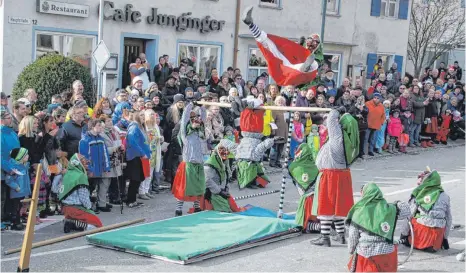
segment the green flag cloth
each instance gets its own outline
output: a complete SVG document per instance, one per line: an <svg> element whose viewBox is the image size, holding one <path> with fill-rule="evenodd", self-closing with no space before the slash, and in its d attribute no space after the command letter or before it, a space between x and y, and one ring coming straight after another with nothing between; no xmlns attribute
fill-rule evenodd
<svg viewBox="0 0 466 273"><path fill-rule="evenodd" d="M395 229L397 213L397 207L393 204L388 204L378 186L374 183L370 183L364 186L361 200L354 204L348 214L346 222L348 224L352 224L369 232L385 238L388 242L392 243Z"/></svg>
<svg viewBox="0 0 466 273"><path fill-rule="evenodd" d="M61 201L64 199L74 191L80 187L89 187L88 179L87 177L87 173L84 167L81 163L79 159L77 154L74 154L71 158L69 162L67 171L64 175L62 185L59 191L59 200Z"/></svg>
<svg viewBox="0 0 466 273"><path fill-rule="evenodd" d="M416 199L416 203L427 211L429 211L435 203L439 197L440 193L444 191L441 185L441 180L440 176L437 171L433 171L426 177L425 177L423 182L412 192L412 196ZM416 218L420 217L416 214Z"/></svg>
<svg viewBox="0 0 466 273"><path fill-rule="evenodd" d="M303 189L303 191L307 191L314 183L318 175L319 171L315 164L311 149L307 143L303 143L298 146L295 157L293 161L288 168L289 172L293 179L293 182Z"/></svg>
<svg viewBox="0 0 466 273"><path fill-rule="evenodd" d="M344 140L344 145L346 161L347 165L349 165L358 157L359 153L359 129L357 120L350 114L346 112L340 119L340 123L342 127L343 136Z"/></svg>

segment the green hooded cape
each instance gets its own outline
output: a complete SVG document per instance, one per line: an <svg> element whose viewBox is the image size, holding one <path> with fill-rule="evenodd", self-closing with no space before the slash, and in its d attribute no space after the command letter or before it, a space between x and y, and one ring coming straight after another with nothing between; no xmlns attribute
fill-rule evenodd
<svg viewBox="0 0 466 273"><path fill-rule="evenodd" d="M84 167L81 163L79 159L77 154L74 154L71 158L69 162L67 171L64 175L62 185L59 191L59 200L62 201L68 196L76 190L81 187L89 187L88 179L87 177L87 173Z"/></svg>
<svg viewBox="0 0 466 273"><path fill-rule="evenodd" d="M352 224L369 232L385 238L388 242L392 243L395 229L397 214L397 207L393 204L388 204L378 186L372 182L363 187L363 194L361 200L354 204L348 214L346 221L347 224Z"/></svg>
<svg viewBox="0 0 466 273"><path fill-rule="evenodd" d="M441 185L441 180L440 176L436 170L430 173L418 187L413 191L411 195L416 199L416 203L427 211L429 211L436 202L440 194L440 193L444 191ZM419 214L414 217L418 218Z"/></svg>
<svg viewBox="0 0 466 273"><path fill-rule="evenodd" d="M353 163L354 160L358 157L359 153L359 129L357 120L350 114L346 112L340 119L340 123L342 127L344 142L345 155L346 163L348 166Z"/></svg>
<svg viewBox="0 0 466 273"><path fill-rule="evenodd" d="M199 136L201 139L205 139L205 128L203 124L199 125L201 126L197 128L193 128L191 122L189 122L186 126L186 134L187 136L196 132L197 132ZM177 136L177 140L182 150L183 148L183 142L180 133L182 132L180 131Z"/></svg>
<svg viewBox="0 0 466 273"><path fill-rule="evenodd" d="M226 167L219 155L214 151L204 165L212 168L215 169L221 180L219 181L225 181L227 178L227 172ZM215 211L226 212L232 212L228 200L219 195L215 194L212 193L210 201Z"/></svg>
<svg viewBox="0 0 466 273"><path fill-rule="evenodd" d="M301 189L305 192L314 184L318 175L319 171L315 164L311 149L308 144L304 143L299 145L296 154L295 158L288 168L289 172L293 179L293 183L297 184Z"/></svg>

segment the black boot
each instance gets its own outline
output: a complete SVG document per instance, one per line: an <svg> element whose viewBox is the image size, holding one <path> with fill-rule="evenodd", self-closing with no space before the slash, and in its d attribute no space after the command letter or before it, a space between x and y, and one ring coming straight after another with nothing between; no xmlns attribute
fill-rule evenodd
<svg viewBox="0 0 466 273"><path fill-rule="evenodd" d="M401 235L399 241L398 239L398 244L402 244L408 247L410 247L410 246L409 242L408 237L407 235Z"/></svg>
<svg viewBox="0 0 466 273"><path fill-rule="evenodd" d="M318 238L310 241L311 244L319 246L323 246L330 247L331 245L330 237L327 235L322 235Z"/></svg>
<svg viewBox="0 0 466 273"><path fill-rule="evenodd" d="M202 211L201 208L194 208L194 213L197 213Z"/></svg>
<svg viewBox="0 0 466 273"><path fill-rule="evenodd" d="M182 211L180 210L176 210L175 213L175 217L182 216Z"/></svg>
<svg viewBox="0 0 466 273"><path fill-rule="evenodd" d="M71 221L67 219L65 219L64 224L64 233L68 233L71 232L74 227L74 223Z"/></svg>
<svg viewBox="0 0 466 273"><path fill-rule="evenodd" d="M244 11L242 16L242 20L245 24L249 26L249 25L253 24L253 20L252 16L253 6L248 6L250 7L247 7L245 11Z"/></svg>
<svg viewBox="0 0 466 273"><path fill-rule="evenodd" d="M341 244L346 244L345 234L343 233L339 233L337 234L333 236L332 235L332 240L336 242L339 242Z"/></svg>

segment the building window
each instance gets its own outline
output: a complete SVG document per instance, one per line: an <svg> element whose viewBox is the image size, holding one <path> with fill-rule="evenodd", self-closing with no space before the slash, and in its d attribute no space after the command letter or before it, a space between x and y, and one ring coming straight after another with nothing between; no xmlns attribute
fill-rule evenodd
<svg viewBox="0 0 466 273"><path fill-rule="evenodd" d="M336 86L340 86L341 63L341 54L331 53L324 54L324 63L328 65L329 69L330 67L334 73L333 81L334 80L336 84ZM323 66L323 65L324 64L320 65Z"/></svg>
<svg viewBox="0 0 466 273"><path fill-rule="evenodd" d="M250 81L254 82L258 76L262 74L263 72L267 72L268 74L268 66L266 61L261 51L257 48L250 48L249 50L248 65L248 71L247 80ZM269 82L273 80L269 77Z"/></svg>
<svg viewBox="0 0 466 273"><path fill-rule="evenodd" d="M91 56L95 43L95 37L93 36L80 35L60 33L42 32L36 32L36 41L35 58L38 58L43 55L52 52L56 52L67 57L71 58L92 70Z"/></svg>
<svg viewBox="0 0 466 273"><path fill-rule="evenodd" d="M382 0L381 3L381 13L380 11L381 16L387 17L398 18L398 11L399 1L397 0Z"/></svg>
<svg viewBox="0 0 466 273"><path fill-rule="evenodd" d="M281 0L260 0L260 1L259 5L262 6L276 8L281 8Z"/></svg>
<svg viewBox="0 0 466 273"><path fill-rule="evenodd" d="M327 0L327 14L332 14L337 15L339 14L339 10L340 0Z"/></svg>
<svg viewBox="0 0 466 273"><path fill-rule="evenodd" d="M178 64L181 63L182 58L188 60L188 65L193 67L196 72L199 76L199 79L202 81L208 80L211 75L210 73L213 68L219 69L220 65L221 47L214 45L206 45L194 44L180 43L178 47ZM221 71L218 72L221 73Z"/></svg>

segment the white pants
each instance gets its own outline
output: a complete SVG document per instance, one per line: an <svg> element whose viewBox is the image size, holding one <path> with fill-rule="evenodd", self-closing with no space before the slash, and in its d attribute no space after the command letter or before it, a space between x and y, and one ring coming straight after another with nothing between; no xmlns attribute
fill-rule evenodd
<svg viewBox="0 0 466 273"><path fill-rule="evenodd" d="M262 30L260 36L255 40L260 43L271 52L274 56L275 57L283 61L283 65L292 68L296 70L300 70L304 63L294 64L291 63L278 49L274 42L268 38L267 33L263 32ZM318 65L316 61L314 61L312 65L312 69L311 70L317 69Z"/></svg>
<svg viewBox="0 0 466 273"><path fill-rule="evenodd" d="M144 194L149 193L150 188L152 179L152 175L154 167L153 169L151 166L150 171L151 176L147 178L142 182L141 183L139 189L139 194Z"/></svg>

